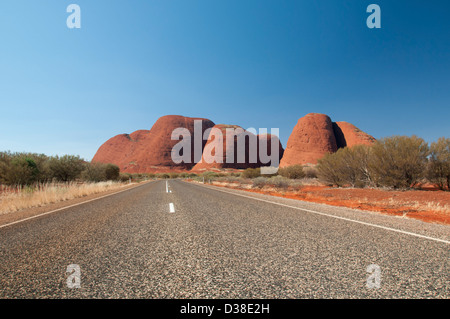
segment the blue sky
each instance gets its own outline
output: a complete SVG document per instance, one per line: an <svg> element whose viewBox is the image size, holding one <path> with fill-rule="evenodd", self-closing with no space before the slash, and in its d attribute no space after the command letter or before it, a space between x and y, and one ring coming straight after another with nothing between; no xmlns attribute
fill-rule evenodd
<svg viewBox="0 0 450 319"><path fill-rule="evenodd" d="M100 145L112 136L141 129L150 129L159 116L171 114L209 118L217 124L236 124L246 128L280 128L280 137L284 146L298 119L310 112L326 113L335 121L348 121L377 138L394 135L418 135L431 142L442 136L449 137L450 95L450 1L406 1L266 0L135 0L131 1L75 0L3 0L0 5L0 109L1 113L0 150L25 151L49 154L77 154L90 161ZM366 7L374 2L381 7L382 29L368 29ZM81 29L68 29L66 6L76 2L81 8Z"/></svg>

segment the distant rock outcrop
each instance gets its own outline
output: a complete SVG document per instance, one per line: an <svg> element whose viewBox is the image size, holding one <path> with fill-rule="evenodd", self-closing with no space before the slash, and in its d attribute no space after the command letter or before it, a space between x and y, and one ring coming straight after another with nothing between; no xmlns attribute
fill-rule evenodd
<svg viewBox="0 0 450 319"><path fill-rule="evenodd" d="M279 167L284 167L297 164L316 163L318 159L324 156L325 154L337 151L337 146L336 139L334 134L332 121L327 115L314 113L311 113L299 119L288 140L284 154Z"/></svg>
<svg viewBox="0 0 450 319"><path fill-rule="evenodd" d="M278 138L269 134L256 135L236 125L215 125L212 121L202 118L193 118L175 115L170 115L159 118L150 130L139 130L129 134L120 134L108 140L99 148L92 161L104 163L112 163L118 165L122 172L137 173L148 173L192 170L196 171L230 169L241 169L265 166L276 166L271 156L271 142L276 143L280 161L280 167L284 167L299 164L314 164L327 153L332 153L343 147L350 147L361 144L369 145L376 141L373 137L363 132L353 125L346 122L333 122L326 114L311 113L299 119L288 140L285 151ZM184 130L184 134L191 135L191 143L177 155L185 161L178 164L172 157L172 153L183 138L180 135L180 140L171 140L172 134L176 128ZM227 139L227 129L231 129L234 134ZM202 134L194 137L194 132ZM232 151L233 157L227 157ZM194 126L201 121L201 125ZM191 147L189 156L187 151ZM261 145L266 146L260 150Z"/></svg>
<svg viewBox="0 0 450 319"><path fill-rule="evenodd" d="M351 147L355 145L370 145L375 142L375 138L357 128L356 126L347 122L333 122L333 128L335 135L337 143L338 148L346 147Z"/></svg>
<svg viewBox="0 0 450 319"><path fill-rule="evenodd" d="M338 148L341 148L346 146L350 147L360 144L371 145L375 140L373 137L363 132L350 123L344 122L338 122L334 123L327 115L315 113L311 113L299 119L288 140L284 154L279 167L284 167L299 164L316 164L318 159L322 158L325 154L336 152Z"/></svg>
<svg viewBox="0 0 450 319"><path fill-rule="evenodd" d="M194 142L191 150L192 158L190 163L185 163L175 164L172 159L171 154L173 146L180 141L171 139L172 132L177 128L186 128L193 137L194 131L194 120L202 120L202 136L206 129L213 127L214 123L208 119L200 118L193 118L175 115L169 115L159 118L150 130L141 130L128 134L124 134L118 135L110 139L99 148L92 161L94 162L111 163L118 165L123 172L136 173L145 173L175 170L186 170L190 169L195 165L194 158ZM202 141L202 151L206 142Z"/></svg>

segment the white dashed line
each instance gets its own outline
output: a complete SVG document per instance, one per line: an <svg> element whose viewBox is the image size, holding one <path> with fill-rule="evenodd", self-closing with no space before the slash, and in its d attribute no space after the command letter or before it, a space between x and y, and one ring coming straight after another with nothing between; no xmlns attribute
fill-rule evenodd
<svg viewBox="0 0 450 319"><path fill-rule="evenodd" d="M175 210L174 205L175 204L171 203L169 205L169 212L171 213L175 213Z"/></svg>

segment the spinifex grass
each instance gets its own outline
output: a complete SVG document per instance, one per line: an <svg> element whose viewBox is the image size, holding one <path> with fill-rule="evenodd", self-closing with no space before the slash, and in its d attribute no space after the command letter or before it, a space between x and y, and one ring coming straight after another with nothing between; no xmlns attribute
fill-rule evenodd
<svg viewBox="0 0 450 319"><path fill-rule="evenodd" d="M2 187L2 191L0 194L0 214L3 214L18 211L26 208L39 207L48 204L86 196L120 188L125 185L119 182L107 181L107 182L89 183L77 183L73 182L69 183L51 183L39 184L32 187L28 186L24 187Z"/></svg>

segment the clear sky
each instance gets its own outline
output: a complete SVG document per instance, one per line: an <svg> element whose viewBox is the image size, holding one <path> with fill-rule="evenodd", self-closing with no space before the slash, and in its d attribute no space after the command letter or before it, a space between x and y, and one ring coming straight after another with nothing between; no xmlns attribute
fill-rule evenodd
<svg viewBox="0 0 450 319"><path fill-rule="evenodd" d="M450 1L354 0L343 1L329 0L108 0L2 0L0 6L0 150L37 152L50 155L77 154L90 161L100 145L113 136L151 127L158 117L171 114L209 118L217 124L235 124L247 128L279 128L281 140L284 146L298 118L312 112L329 114L333 121L348 121L377 138L394 135L418 135L431 142L442 136L450 137ZM75 3L81 7L81 29L70 29L66 27L67 5ZM381 29L368 29L366 8L373 2L381 7Z"/></svg>

